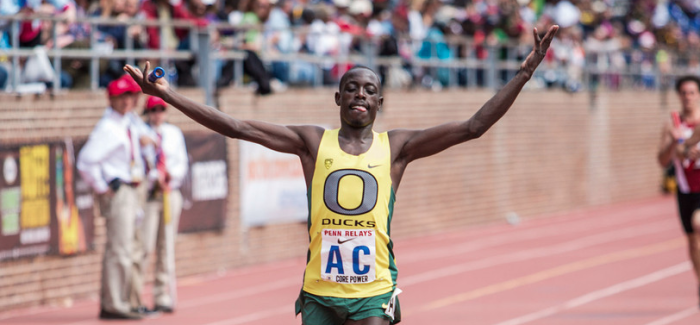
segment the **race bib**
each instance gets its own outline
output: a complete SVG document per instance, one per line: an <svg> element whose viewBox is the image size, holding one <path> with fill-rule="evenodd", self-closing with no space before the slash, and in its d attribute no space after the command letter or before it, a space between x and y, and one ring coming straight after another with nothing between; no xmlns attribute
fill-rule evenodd
<svg viewBox="0 0 700 325"><path fill-rule="evenodd" d="M375 281L375 257L376 253L375 246L376 241L374 229L367 230L353 229L323 229L322 234L321 265L321 276L323 280L332 282L352 284L369 283Z"/></svg>

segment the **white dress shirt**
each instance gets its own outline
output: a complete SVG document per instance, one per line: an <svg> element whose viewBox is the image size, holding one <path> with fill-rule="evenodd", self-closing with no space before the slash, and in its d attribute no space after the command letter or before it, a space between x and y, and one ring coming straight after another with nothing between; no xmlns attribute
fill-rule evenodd
<svg viewBox="0 0 700 325"><path fill-rule="evenodd" d="M164 123L157 127L151 128L152 138L158 139L158 134L161 134L161 144L163 152L165 156L165 164L167 172L170 176L169 187L172 189L179 189L188 171L188 156L185 143L184 136L179 128L169 123ZM149 180L156 180L158 175L156 168L149 171Z"/></svg>
<svg viewBox="0 0 700 325"><path fill-rule="evenodd" d="M135 165L135 169L143 174L144 168L140 150L139 139L143 132L139 128L132 125L132 120L129 115L121 115L110 107L106 111L89 136L88 140L79 153L77 161L77 168L84 180L99 194L105 193L109 189L108 183L116 178L128 183L135 181L132 177L132 160ZM131 131L131 137L129 137L127 129Z"/></svg>

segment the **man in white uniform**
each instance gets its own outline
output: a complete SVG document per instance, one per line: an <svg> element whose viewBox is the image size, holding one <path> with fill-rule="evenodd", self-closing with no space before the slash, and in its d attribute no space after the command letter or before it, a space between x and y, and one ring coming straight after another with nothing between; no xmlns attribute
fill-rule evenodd
<svg viewBox="0 0 700 325"><path fill-rule="evenodd" d="M155 139L155 157L152 161L153 165L149 166L148 181L148 194L145 209L145 217L137 237L139 238L137 245L141 245L135 258L135 287L139 297L141 296L148 257L155 247L156 257L155 279L153 291L155 311L170 313L174 310L176 298L175 255L175 240L178 230L178 225L182 207L182 196L179 190L188 169L188 158L183 134L179 128L164 121L167 119L166 103L158 97L149 97L145 105L144 113L147 117L151 133L151 138Z"/></svg>
<svg viewBox="0 0 700 325"><path fill-rule="evenodd" d="M136 103L140 89L130 76L126 75L108 84L107 90L110 106L92 131L87 142L78 155L77 168L84 180L91 186L98 197L101 214L105 217L106 241L102 266L102 274L99 319L140 319L141 315L131 312L132 307L128 300L130 294L132 271L132 254L137 212L140 208L137 192L137 187L144 177L144 167L142 162L139 142L143 134L138 128L133 126L132 120L129 116Z"/></svg>

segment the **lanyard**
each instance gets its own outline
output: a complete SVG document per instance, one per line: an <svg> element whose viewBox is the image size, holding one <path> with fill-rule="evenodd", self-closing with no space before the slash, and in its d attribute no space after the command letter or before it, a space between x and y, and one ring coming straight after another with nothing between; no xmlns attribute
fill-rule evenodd
<svg viewBox="0 0 700 325"><path fill-rule="evenodd" d="M131 132L130 127L127 127L127 133L129 141L130 157L130 162L133 164L135 160L134 157L135 156L134 151L134 147Z"/></svg>

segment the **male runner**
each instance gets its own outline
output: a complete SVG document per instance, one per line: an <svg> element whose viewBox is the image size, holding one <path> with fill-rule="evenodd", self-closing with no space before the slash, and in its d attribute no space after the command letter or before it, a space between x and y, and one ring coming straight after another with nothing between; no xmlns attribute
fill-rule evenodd
<svg viewBox="0 0 700 325"><path fill-rule="evenodd" d="M301 313L303 324L326 325L385 325L400 322L400 310L395 296L401 291L396 286L397 269L394 260L389 232L396 192L405 169L411 161L432 155L458 144L481 136L506 113L543 58L559 27L555 25L541 39L534 28L535 47L523 63L518 74L468 120L451 122L423 130L400 129L379 133L373 132L373 123L383 102L380 80L372 70L364 67L352 68L342 78L334 100L340 108L340 129L326 130L317 126L282 126L254 120L238 120L217 110L192 101L170 89L163 78L151 84L147 79L147 75L132 66L124 67L140 84L144 93L160 97L199 123L224 135L260 144L274 150L299 156L309 192L310 204L309 229L310 243L303 287L296 305L296 313ZM150 64L146 63L145 72L149 72Z"/></svg>
<svg viewBox="0 0 700 325"><path fill-rule="evenodd" d="M700 280L700 235L695 229L700 221L696 215L700 208L700 151L697 144L700 140L700 133L697 128L700 124L700 79L696 76L683 76L676 81L676 90L682 106L680 114L674 113L678 117L671 119L664 125L661 138L661 143L657 158L660 165L665 168L672 162L675 168L677 188L677 198L679 214L688 241L689 253L696 274L696 278Z"/></svg>

